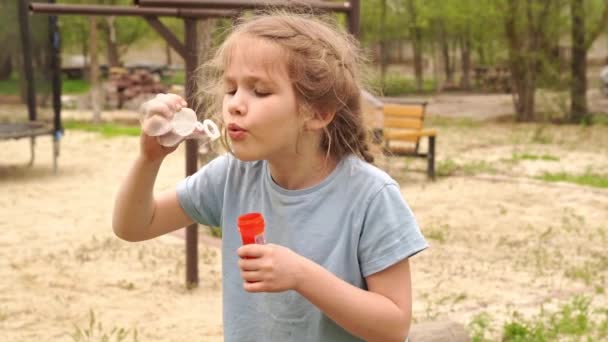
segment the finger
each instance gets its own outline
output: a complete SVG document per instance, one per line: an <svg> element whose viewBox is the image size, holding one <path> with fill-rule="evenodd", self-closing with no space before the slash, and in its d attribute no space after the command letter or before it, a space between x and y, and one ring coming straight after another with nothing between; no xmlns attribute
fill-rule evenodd
<svg viewBox="0 0 608 342"><path fill-rule="evenodd" d="M259 282L263 280L263 278L261 272L257 271L241 271L241 278L247 282Z"/></svg>
<svg viewBox="0 0 608 342"><path fill-rule="evenodd" d="M181 108L186 106L184 105L185 101L179 95L168 93L170 94L166 94L160 93L162 94L157 94L155 98L156 99L166 104L171 110L175 112L181 110Z"/></svg>
<svg viewBox="0 0 608 342"><path fill-rule="evenodd" d="M241 258L258 258L263 256L264 254L264 245L256 244L249 244L239 247L237 250L237 255Z"/></svg>
<svg viewBox="0 0 608 342"><path fill-rule="evenodd" d="M165 104L171 111L175 111L175 105L174 101L171 96L167 95L169 94L160 93L155 96L154 100L159 101Z"/></svg>
<svg viewBox="0 0 608 342"><path fill-rule="evenodd" d="M148 117L152 115L160 115L167 118L172 118L173 112L169 106L165 102L155 99L154 99L147 102L144 107L144 117Z"/></svg>
<svg viewBox="0 0 608 342"><path fill-rule="evenodd" d="M172 130L172 126L168 120L164 117L160 115L153 115L143 120L142 129L147 135L152 136L159 136L167 133Z"/></svg>
<svg viewBox="0 0 608 342"><path fill-rule="evenodd" d="M264 282L244 282L243 285L244 290L251 293L267 292L266 290L266 286Z"/></svg>
<svg viewBox="0 0 608 342"><path fill-rule="evenodd" d="M240 258L238 262L238 264L239 268L243 271L255 271L261 269L261 266L260 259L250 258Z"/></svg>
<svg viewBox="0 0 608 342"><path fill-rule="evenodd" d="M165 94L169 97L172 102L180 106L181 107L187 107L187 102L179 95L171 93L170 93Z"/></svg>

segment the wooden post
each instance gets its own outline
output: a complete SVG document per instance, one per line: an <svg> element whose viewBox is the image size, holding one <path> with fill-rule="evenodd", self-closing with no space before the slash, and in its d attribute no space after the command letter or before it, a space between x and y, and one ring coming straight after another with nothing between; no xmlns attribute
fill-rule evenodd
<svg viewBox="0 0 608 342"><path fill-rule="evenodd" d="M89 79L91 87L91 102L93 113L92 121L95 123L101 122L101 110L99 92L100 92L99 79L98 45L97 22L95 15L89 18L90 22L89 51L90 55L90 66Z"/></svg>

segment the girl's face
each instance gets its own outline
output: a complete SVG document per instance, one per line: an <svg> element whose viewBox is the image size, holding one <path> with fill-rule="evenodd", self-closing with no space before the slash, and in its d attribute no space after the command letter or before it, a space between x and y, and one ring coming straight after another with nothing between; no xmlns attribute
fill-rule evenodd
<svg viewBox="0 0 608 342"><path fill-rule="evenodd" d="M298 118L298 106L292 84L289 78L284 53L276 46L264 40L247 37L240 37L233 48L232 54L224 75L225 94L223 100L222 113L233 152L237 158L247 161L260 160L271 160L288 157L295 154L302 121Z"/></svg>

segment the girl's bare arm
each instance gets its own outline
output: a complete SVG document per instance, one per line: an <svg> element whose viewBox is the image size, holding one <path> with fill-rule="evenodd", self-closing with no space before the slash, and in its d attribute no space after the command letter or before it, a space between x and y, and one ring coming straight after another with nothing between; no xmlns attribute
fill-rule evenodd
<svg viewBox="0 0 608 342"><path fill-rule="evenodd" d="M309 262L305 280L296 290L337 323L353 334L368 341L389 341L404 342L408 334L411 321L411 285L409 261L406 259L390 267L366 278L368 291L358 288L347 283L313 262Z"/></svg>
<svg viewBox="0 0 608 342"><path fill-rule="evenodd" d="M149 136L142 132L140 139L140 153L133 163L119 189L115 202L113 217L113 229L116 235L123 239L130 241L140 241L156 237L193 223L180 206L175 189L167 191L155 197L153 191L156 178L162 162L166 156L175 150L178 146L168 147L160 145L157 138ZM187 105L185 101L177 95L171 94L158 94L155 98L142 105L142 126L152 123L170 119L176 111Z"/></svg>
<svg viewBox="0 0 608 342"><path fill-rule="evenodd" d="M162 161L149 161L142 157L138 157L134 162L119 190L115 203L113 218L113 230L118 237L128 241L139 241L153 238L188 225L193 222L182 209L177 198L176 189L167 190L156 197L153 194L154 183Z"/></svg>

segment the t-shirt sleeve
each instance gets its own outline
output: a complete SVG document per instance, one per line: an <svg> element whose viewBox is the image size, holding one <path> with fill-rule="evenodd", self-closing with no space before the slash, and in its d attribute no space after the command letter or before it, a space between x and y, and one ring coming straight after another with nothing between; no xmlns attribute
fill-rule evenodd
<svg viewBox="0 0 608 342"><path fill-rule="evenodd" d="M176 189L179 202L181 206L191 219L201 224L209 226L220 226L225 186L230 164L230 155L222 155L208 163L194 174L179 182Z"/></svg>
<svg viewBox="0 0 608 342"><path fill-rule="evenodd" d="M363 276L366 277L385 269L404 259L408 258L427 248L427 243L422 235L413 213L401 195L399 187L395 184L387 184L377 193L373 196L366 210L359 244L358 255Z"/></svg>

